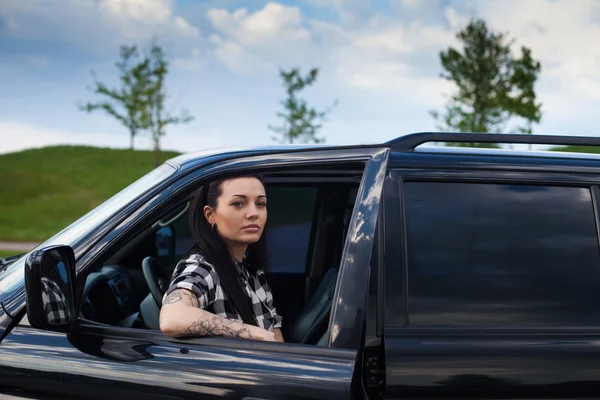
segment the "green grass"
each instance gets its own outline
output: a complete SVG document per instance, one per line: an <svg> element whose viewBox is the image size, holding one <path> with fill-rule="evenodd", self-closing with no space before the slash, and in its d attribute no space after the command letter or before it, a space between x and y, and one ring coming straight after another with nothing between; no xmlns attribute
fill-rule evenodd
<svg viewBox="0 0 600 400"><path fill-rule="evenodd" d="M600 154L600 147L588 146L565 146L563 147L557 147L549 149L552 151L573 152L590 153L595 153Z"/></svg>
<svg viewBox="0 0 600 400"><path fill-rule="evenodd" d="M48 238L128 185L154 168L154 156L152 151L138 151L78 146L55 146L0 155L0 206L0 241L25 241L38 242ZM163 152L162 161L178 154L174 152Z"/></svg>
<svg viewBox="0 0 600 400"><path fill-rule="evenodd" d="M0 258L5 258L10 256L20 254L24 252L20 251L14 251L0 250Z"/></svg>

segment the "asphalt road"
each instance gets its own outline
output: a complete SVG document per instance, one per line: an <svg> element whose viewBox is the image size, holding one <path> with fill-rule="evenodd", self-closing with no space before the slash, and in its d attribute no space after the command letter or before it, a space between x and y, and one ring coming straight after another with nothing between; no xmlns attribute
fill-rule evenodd
<svg viewBox="0 0 600 400"><path fill-rule="evenodd" d="M38 245L38 243L30 242L1 242L0 240L0 250L11 251L24 252L28 251L32 249Z"/></svg>

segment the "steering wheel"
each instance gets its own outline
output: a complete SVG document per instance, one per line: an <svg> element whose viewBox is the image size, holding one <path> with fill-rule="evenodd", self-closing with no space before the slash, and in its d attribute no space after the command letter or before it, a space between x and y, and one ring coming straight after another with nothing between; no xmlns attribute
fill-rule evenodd
<svg viewBox="0 0 600 400"><path fill-rule="evenodd" d="M167 275L157 260L152 257L145 257L142 262L142 267L143 273L151 294L159 310L162 306L162 299L164 294L168 288L169 282Z"/></svg>

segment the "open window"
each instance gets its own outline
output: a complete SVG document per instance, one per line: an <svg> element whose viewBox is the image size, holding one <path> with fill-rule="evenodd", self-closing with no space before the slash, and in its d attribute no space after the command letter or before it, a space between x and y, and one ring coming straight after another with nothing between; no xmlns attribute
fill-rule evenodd
<svg viewBox="0 0 600 400"><path fill-rule="evenodd" d="M278 312L283 316L283 332L286 342L318 345L325 345L330 319L331 308L343 250L358 190L363 175L364 163L335 168L287 169L283 171L260 171L264 177L269 200L267 225L269 230L267 238L270 263L266 272ZM175 265L194 245L188 223L189 202L192 192L204 181L199 181L175 199L163 204L147 217L135 222L128 235L108 248L98 260L80 276L86 280L79 283L82 294L81 316L87 320L106 325L149 330L158 330L159 307L154 300L142 268L143 261L149 257L156 260L157 274L170 280Z"/></svg>

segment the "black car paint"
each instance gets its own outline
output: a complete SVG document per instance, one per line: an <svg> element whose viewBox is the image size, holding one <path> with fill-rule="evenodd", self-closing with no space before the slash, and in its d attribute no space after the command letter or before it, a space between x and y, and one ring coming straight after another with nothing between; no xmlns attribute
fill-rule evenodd
<svg viewBox="0 0 600 400"><path fill-rule="evenodd" d="M219 397L239 397L277 398L277 390L281 388L281 398L294 398L282 388L290 382L297 382L293 394L300 398L340 398L340 393L350 394L349 371L356 399L365 396L356 380L355 351L329 348L309 355L302 346L288 354L277 353L278 367L272 366L274 344L253 344L251 349L229 348L225 354L217 343L221 339L204 339L206 346L199 350L181 341L167 341L158 333L140 332L138 338L125 337L117 328L84 326L81 333L67 335L18 326L0 344L0 383L23 382L25 388L35 376L41 390L45 385L56 388L56 382L72 383L76 394L101 397L106 393L144 398L185 398L183 394L196 398L202 393ZM373 342L380 333L385 347L385 398L584 398L600 396L599 329L557 328L533 329L449 328L445 327L421 329L409 327L407 297L405 246L402 232L383 228L383 244L384 250L379 273L385 296L378 308L384 310L383 328L369 333L368 340ZM532 157L433 154L415 153L390 153L388 169L402 169L402 177L399 181L389 173L385 175L382 220L386 226L405 224L402 206L402 179L510 181L569 184L600 184L600 163L596 160ZM108 245L126 236L127 210L141 209L136 218L152 209L157 203L153 193L145 196L112 219L109 236L88 237L80 243L79 263L91 261ZM17 284L7 293L0 293L0 330L9 331L12 318L22 317L24 296ZM156 384L156 376L147 372L152 371L158 375L171 372L173 380L161 378L160 386L169 388L163 392ZM103 368L117 376L116 381L102 379L99 371ZM168 360L169 372L157 371L156 361ZM365 280L365 272L351 267L359 275L345 276L344 283L356 277ZM352 293L338 288L340 298L351 300ZM59 367L58 360L67 361L68 372ZM205 369L189 367L204 362ZM32 369L32 362L40 365L39 372ZM93 394L89 388L93 385L99 392ZM354 343L354 339L346 339L343 344ZM213 359L223 368L214 368Z"/></svg>
<svg viewBox="0 0 600 400"><path fill-rule="evenodd" d="M69 334L37 330L22 326L13 329L0 346L0 391L27 391L33 395L74 396L78 398L96 398L140 394L147 398L152 393L159 398L191 398L200 394L206 398L219 397L242 398L350 398L360 344L361 324L365 299L347 290L337 290L334 301L349 312L334 313L331 318L331 336L328 348L293 345L280 346L276 344L232 341L214 338L191 342L186 346L157 332L127 330L84 323ZM80 257L77 261L78 273L97 260L106 248L132 235L131 226L139 224L155 211L157 207L171 200L184 188L212 174L266 165L271 168L300 163L306 165L341 162L348 163L367 163L341 269L345 272L340 279L341 286L365 291L368 283L368 258L354 252L365 251L370 254L382 185L389 151L384 149L350 149L344 152L325 151L256 156L240 160L228 159L213 165L179 165L177 173L157 188L150 191L109 219L106 225L96 230L110 232L98 241L99 234L94 232L72 246ZM11 312L6 325L13 316L17 320L24 314L24 290L17 280L1 298ZM14 377L34 378L41 383L30 389L28 380ZM5 312L0 318L6 318L10 314ZM157 382L164 390L156 390ZM7 332L11 327L3 325Z"/></svg>
<svg viewBox="0 0 600 400"><path fill-rule="evenodd" d="M600 163L580 160L532 159L499 156L495 157L466 156L443 158L417 154L390 157L388 178L384 192L385 221L393 220L403 229L386 229L385 327L384 331L386 370L386 398L447 398L451 397L516 399L521 398L587 398L600 396L600 328L583 328L562 326L538 328L493 328L477 325L477 321L472 321L474 326L463 327L434 326L421 328L411 326L408 296L410 289L407 279L406 220L403 199L403 183L409 181L528 183L544 185L563 185L590 186L595 194L600 181ZM596 224L599 230L597 194L594 197Z"/></svg>
<svg viewBox="0 0 600 400"><path fill-rule="evenodd" d="M118 328L106 333L96 327L83 327L80 333L68 335L19 326L3 341L0 359L0 386L3 392L20 388L22 392L40 398L51 395L61 398L96 399L117 398L169 399L220 398L241 398L245 397L279 399L340 398L340 394L347 393L353 368L355 352L329 349L317 352L308 350L303 346L288 346L287 354L277 350L277 344L236 343L235 339L206 339L195 342L169 341L158 332L140 332L140 338L119 336Z"/></svg>
<svg viewBox="0 0 600 400"><path fill-rule="evenodd" d="M537 329L426 329L390 327L386 331L387 388L386 397L390 399L455 397L512 399L535 398L560 398L564 399L597 398L600 394L600 329L577 329L559 328Z"/></svg>

